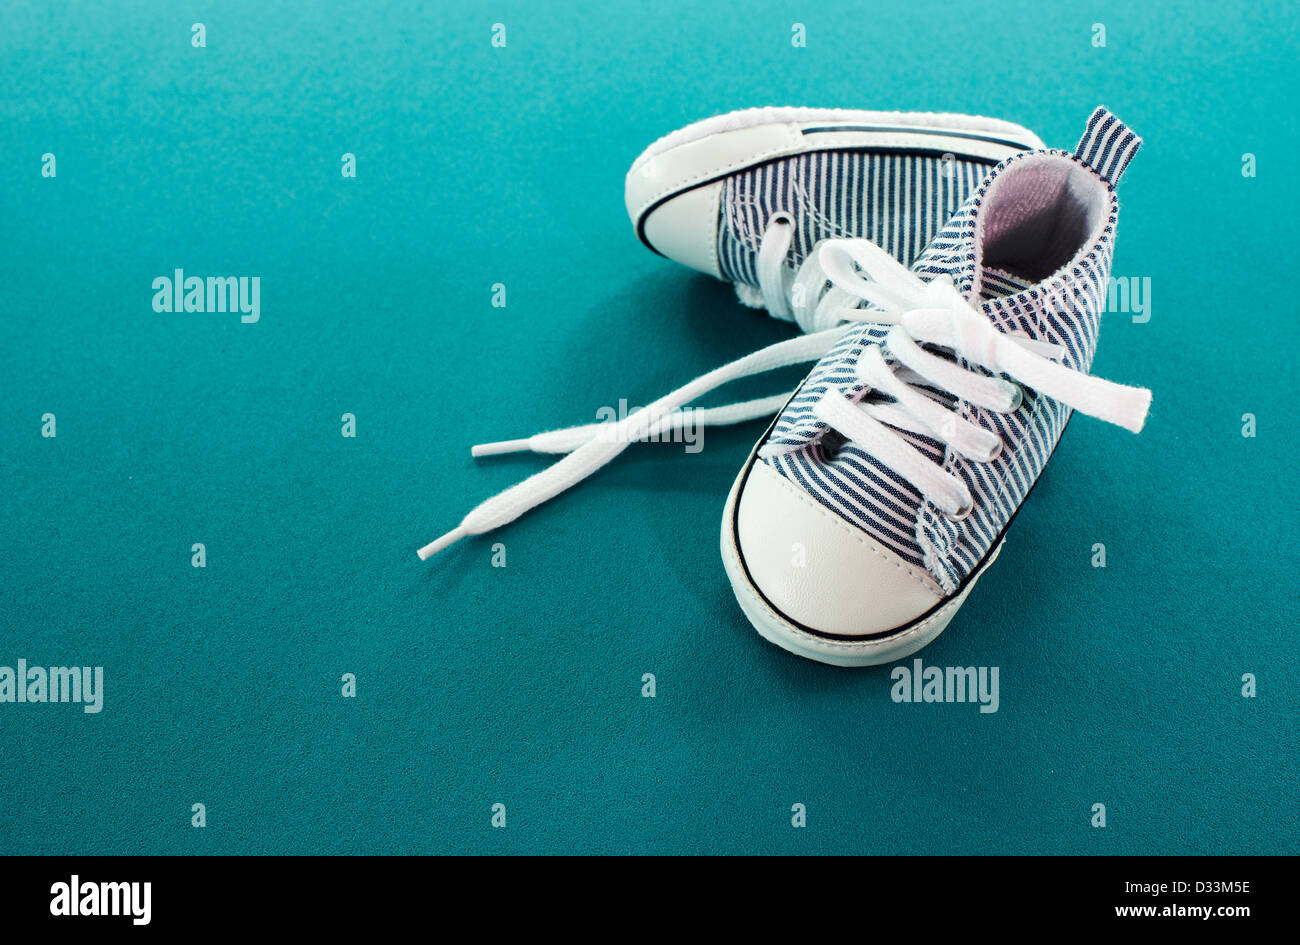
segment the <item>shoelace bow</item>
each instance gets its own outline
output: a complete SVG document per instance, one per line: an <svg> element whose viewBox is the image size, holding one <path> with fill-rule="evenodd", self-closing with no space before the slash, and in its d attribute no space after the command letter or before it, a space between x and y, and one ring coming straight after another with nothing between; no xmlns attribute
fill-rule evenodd
<svg viewBox="0 0 1300 945"><path fill-rule="evenodd" d="M951 409L931 387L988 410L1010 414L1021 404L1023 385L1079 411L1138 433L1149 409L1151 392L1092 377L1055 362L1061 347L998 331L985 315L972 308L946 276L925 282L879 247L866 240L828 240L807 259L786 289L793 318L813 333L777 343L713 370L618 421L588 424L472 448L472 456L524 451L568 454L548 467L478 505L456 528L418 550L424 560L462 538L497 529L587 478L635 442L658 437L685 424L712 425L737 423L775 413L789 397L782 394L715 408L684 410L688 403L733 380L820 358L858 321L893 325L885 339L898 368L890 368L878 344L866 345L856 364L857 377L871 389L894 399L886 403L856 403L839 390L828 390L814 405L814 415L908 480L945 514L956 519L970 513L974 500L964 482L934 463L899 434L900 429L940 440L961 456L979 462L991 462L1002 450L1001 438ZM923 343L950 350L958 358L993 373L989 377L922 348ZM769 443L759 453L767 457L798 448ZM859 307L864 301L877 307L866 311Z"/></svg>

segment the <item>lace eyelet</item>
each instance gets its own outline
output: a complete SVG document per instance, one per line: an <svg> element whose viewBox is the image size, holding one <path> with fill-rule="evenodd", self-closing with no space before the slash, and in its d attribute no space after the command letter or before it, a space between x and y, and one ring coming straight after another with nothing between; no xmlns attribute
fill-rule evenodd
<svg viewBox="0 0 1300 945"><path fill-rule="evenodd" d="M974 509L974 501L972 497L968 503L955 514L951 514L941 509L939 510L941 515L950 522L954 523L963 521L971 515Z"/></svg>
<svg viewBox="0 0 1300 945"><path fill-rule="evenodd" d="M996 441L996 446L990 454L984 461L986 463L992 463L1001 455L1004 449L1004 442L1000 437Z"/></svg>
<svg viewBox="0 0 1300 945"><path fill-rule="evenodd" d="M817 441L817 454L822 463L833 462L847 441L842 435L832 429L825 432Z"/></svg>
<svg viewBox="0 0 1300 945"><path fill-rule="evenodd" d="M1024 399L1024 388L1017 384L1012 384L1015 394L1015 399L1013 404L1006 410L1001 412L1005 414L1010 414L1016 412L1022 406Z"/></svg>
<svg viewBox="0 0 1300 945"><path fill-rule="evenodd" d="M794 221L789 212L783 210L773 213L768 220L768 227L783 224L793 229L794 227Z"/></svg>

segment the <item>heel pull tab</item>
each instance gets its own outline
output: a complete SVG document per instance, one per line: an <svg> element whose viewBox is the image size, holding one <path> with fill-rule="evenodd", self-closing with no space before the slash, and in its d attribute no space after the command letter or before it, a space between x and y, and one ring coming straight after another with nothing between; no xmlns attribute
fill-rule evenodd
<svg viewBox="0 0 1300 945"><path fill-rule="evenodd" d="M1129 162L1142 143L1142 139L1104 106L1096 108L1088 122L1087 129L1074 153L1078 160L1093 170L1113 188L1122 176Z"/></svg>

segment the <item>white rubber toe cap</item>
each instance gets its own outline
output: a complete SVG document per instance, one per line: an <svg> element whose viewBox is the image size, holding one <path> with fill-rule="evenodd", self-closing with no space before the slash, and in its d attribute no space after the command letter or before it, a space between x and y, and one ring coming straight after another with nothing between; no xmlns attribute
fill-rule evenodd
<svg viewBox="0 0 1300 945"><path fill-rule="evenodd" d="M721 277L717 251L717 236L721 197L725 182L719 181L700 186L668 199L649 212L644 221L644 235L647 242L658 252L679 263L717 277Z"/></svg>
<svg viewBox="0 0 1300 945"><path fill-rule="evenodd" d="M935 580L823 506L761 460L755 461L740 493L735 514L738 551L750 584L784 619L818 634L848 637L862 637L886 633L911 623L942 601L943 595Z"/></svg>

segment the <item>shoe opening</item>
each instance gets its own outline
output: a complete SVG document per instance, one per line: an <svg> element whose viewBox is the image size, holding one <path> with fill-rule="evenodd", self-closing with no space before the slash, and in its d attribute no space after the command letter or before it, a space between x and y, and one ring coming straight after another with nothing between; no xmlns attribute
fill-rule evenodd
<svg viewBox="0 0 1300 945"><path fill-rule="evenodd" d="M1030 157L1009 166L992 184L981 211L983 266L1038 282L1054 274L1099 237L1110 211L1110 190L1100 178L1071 159L1056 154Z"/></svg>

